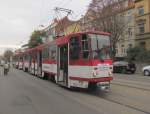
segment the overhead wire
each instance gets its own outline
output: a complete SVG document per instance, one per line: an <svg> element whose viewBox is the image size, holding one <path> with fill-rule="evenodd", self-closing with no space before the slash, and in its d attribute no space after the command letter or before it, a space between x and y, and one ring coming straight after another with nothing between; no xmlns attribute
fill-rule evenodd
<svg viewBox="0 0 150 114"><path fill-rule="evenodd" d="M74 15L76 16L71 15L71 18L76 20L79 16L81 17L84 12L85 11L80 11L80 10ZM60 2L64 4L60 6L63 7L68 5L74 0L67 0L67 1L63 3L64 2ZM63 18L60 12L58 13L57 11L56 18L58 18L58 20L61 20ZM60 23L63 24L63 22ZM56 12L55 11L55 13L56 13Z"/></svg>
<svg viewBox="0 0 150 114"><path fill-rule="evenodd" d="M72 3L73 0L66 0L66 1L65 0L62 0L58 3L58 1L56 3L58 3L57 6L62 6L63 7L69 5L70 3ZM60 12L58 12L57 13L56 12L54 14L52 14L53 17L52 18L53 21L56 18L59 20L63 19L63 17L64 15L62 16ZM75 15L70 15L71 16L71 18L77 20L78 17L81 17L84 11L82 10L83 11L79 10ZM63 24L63 22L61 22L60 24ZM43 5L43 2L41 3ZM42 13L44 13L42 12ZM42 8L42 7L41 7ZM42 11L42 10L41 10ZM52 11L53 12L53 11ZM42 14L41 14L42 15ZM53 22L52 22L53 23Z"/></svg>
<svg viewBox="0 0 150 114"><path fill-rule="evenodd" d="M75 15L74 14L75 17L72 16L74 15L71 15L73 19L77 20L77 18L80 18L78 17L83 18L84 18L84 15L86 15L82 13L86 12L84 10L80 11L81 10L77 11ZM73 31L73 34L75 32L77 27L79 23L78 20ZM85 25L82 25L80 22L81 26L83 26Z"/></svg>
<svg viewBox="0 0 150 114"><path fill-rule="evenodd" d="M38 26L39 29L39 26L43 26L43 23L47 21L48 20L46 16L46 19L42 17L44 17L43 13L44 15L44 7L45 9L44 5L45 5L43 0L40 0L40 9L39 14L40 18L39 22L40 24ZM56 1L53 3L57 5L57 6L61 5L64 1L64 0L59 1L61 0L58 1L60 2ZM53 18L53 17L52 16L52 18Z"/></svg>

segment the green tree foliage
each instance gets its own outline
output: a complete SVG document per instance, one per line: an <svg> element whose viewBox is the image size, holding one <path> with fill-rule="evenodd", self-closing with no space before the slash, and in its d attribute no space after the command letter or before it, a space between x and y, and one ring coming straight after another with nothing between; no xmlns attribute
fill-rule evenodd
<svg viewBox="0 0 150 114"><path fill-rule="evenodd" d="M10 62L11 57L13 56L13 52L12 51L8 49L8 51L7 49L4 53L4 60Z"/></svg>
<svg viewBox="0 0 150 114"><path fill-rule="evenodd" d="M30 49L31 48L32 48L38 45L43 43L42 40L43 37L46 37L46 32L35 30L37 31L34 31L30 37L30 39L28 43Z"/></svg>
<svg viewBox="0 0 150 114"><path fill-rule="evenodd" d="M128 49L127 54L127 59L130 60L134 60L138 62L150 62L150 51L147 51L145 48L138 46L131 48Z"/></svg>

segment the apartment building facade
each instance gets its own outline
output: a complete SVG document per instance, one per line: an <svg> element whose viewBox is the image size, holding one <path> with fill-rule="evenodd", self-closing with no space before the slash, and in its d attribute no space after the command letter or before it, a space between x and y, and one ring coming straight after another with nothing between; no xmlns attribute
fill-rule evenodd
<svg viewBox="0 0 150 114"><path fill-rule="evenodd" d="M116 57L123 57L127 56L127 50L130 48L135 46L135 37L136 39L135 34L135 19L134 17L136 9L135 11L135 5L133 1L130 0L125 2L126 6L125 10L120 13L123 15L124 15L125 20L124 18L125 24L126 22L124 29L125 27L124 31L120 37L121 37L121 40L117 43L116 48Z"/></svg>
<svg viewBox="0 0 150 114"><path fill-rule="evenodd" d="M135 16L135 21L136 37L136 45L139 46L146 48L148 50L150 50L150 0L135 0L135 7L136 11Z"/></svg>

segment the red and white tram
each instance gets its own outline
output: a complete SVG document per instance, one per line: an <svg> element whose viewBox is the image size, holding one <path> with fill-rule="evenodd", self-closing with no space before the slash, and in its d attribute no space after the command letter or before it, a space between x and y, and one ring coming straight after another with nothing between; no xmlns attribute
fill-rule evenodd
<svg viewBox="0 0 150 114"><path fill-rule="evenodd" d="M28 50L24 52L24 63L24 67L29 70L32 74L40 76L44 78L46 78L50 77L51 79L56 81L56 83L60 84L69 88L74 87L85 88L99 86L104 89L108 89L110 86L110 82L113 78L112 77L112 60L110 57L111 49L110 38L110 34L105 32L101 32L92 31L88 32L85 32L75 33L67 36L61 37L51 42L43 44L32 49L28 49Z"/></svg>
<svg viewBox="0 0 150 114"><path fill-rule="evenodd" d="M15 68L22 70L23 68L23 53L21 52L17 53L16 53L13 58L13 63Z"/></svg>

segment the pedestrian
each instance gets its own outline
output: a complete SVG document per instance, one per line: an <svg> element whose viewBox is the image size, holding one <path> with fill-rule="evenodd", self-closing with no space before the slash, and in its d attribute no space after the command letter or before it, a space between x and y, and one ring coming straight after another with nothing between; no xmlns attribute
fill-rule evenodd
<svg viewBox="0 0 150 114"><path fill-rule="evenodd" d="M6 62L5 61L4 68L4 76L8 74L9 68L9 64Z"/></svg>

